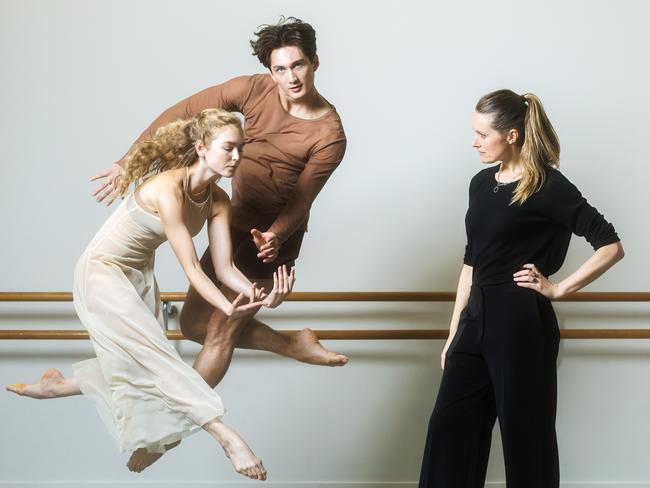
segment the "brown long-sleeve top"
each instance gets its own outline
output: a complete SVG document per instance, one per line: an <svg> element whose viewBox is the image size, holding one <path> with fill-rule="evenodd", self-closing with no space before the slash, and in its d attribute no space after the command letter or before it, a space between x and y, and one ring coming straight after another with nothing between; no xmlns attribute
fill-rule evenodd
<svg viewBox="0 0 650 488"><path fill-rule="evenodd" d="M190 117L207 108L219 108L242 113L245 119L245 144L239 167L234 174L232 187L233 226L248 232L252 228L274 232L282 242L295 232L306 229L310 207L329 177L343 159L346 146L346 139L340 118L333 106L330 111L317 119L307 120L292 116L281 106L277 86L268 73L235 78L192 95L166 110L142 133L135 143L151 137L159 127L177 119Z"/></svg>

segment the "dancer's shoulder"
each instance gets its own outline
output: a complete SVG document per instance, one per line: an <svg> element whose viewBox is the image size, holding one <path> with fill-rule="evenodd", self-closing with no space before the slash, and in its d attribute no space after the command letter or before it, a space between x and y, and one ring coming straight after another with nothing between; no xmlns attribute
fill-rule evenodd
<svg viewBox="0 0 650 488"><path fill-rule="evenodd" d="M230 219L231 207L230 198L226 191L220 187L216 184L211 185L212 199L212 205L209 219L217 216L222 215L226 216L229 221Z"/></svg>
<svg viewBox="0 0 650 488"><path fill-rule="evenodd" d="M140 195L144 198L149 197L156 201L160 201L161 199L170 200L172 199L182 203L183 199L183 172L179 168L162 172L151 177L142 184L140 190Z"/></svg>

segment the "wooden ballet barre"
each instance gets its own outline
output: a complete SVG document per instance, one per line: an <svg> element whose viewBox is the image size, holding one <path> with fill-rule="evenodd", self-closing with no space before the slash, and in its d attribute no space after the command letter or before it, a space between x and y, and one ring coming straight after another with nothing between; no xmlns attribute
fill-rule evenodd
<svg viewBox="0 0 650 488"><path fill-rule="evenodd" d="M453 302L455 298L455 292L292 292L286 301L301 302ZM650 302L650 292L578 292L556 301L567 302ZM67 302L72 301L72 294L68 292L0 292L0 302ZM161 300L167 302L180 302L185 301L186 292L162 292Z"/></svg>
<svg viewBox="0 0 650 488"><path fill-rule="evenodd" d="M288 297L288 301L301 302L454 302L455 292L294 292ZM445 329L431 330L398 330L380 329L378 330L315 330L317 337L324 340L413 340L446 339L449 331ZM650 329L561 329L560 334L562 339L650 339ZM88 340L88 333L83 330L0 330L0 340ZM557 301L570 302L650 302L650 292L578 292ZM72 302L72 294L68 292L0 292L0 302ZM160 299L164 302L183 302L186 296L186 292L163 292ZM180 331L167 331L167 338L174 340L186 339ZM279 331L290 334L296 331Z"/></svg>
<svg viewBox="0 0 650 488"><path fill-rule="evenodd" d="M439 340L446 339L448 335L448 329L405 330L374 329L376 330L314 330L318 338L322 340ZM560 334L562 339L650 339L650 329L561 329ZM88 333L84 330L0 330L0 340L85 340L89 338ZM171 340L186 340L180 330L167 331L167 337ZM293 334L298 331L284 330L279 330L280 333Z"/></svg>

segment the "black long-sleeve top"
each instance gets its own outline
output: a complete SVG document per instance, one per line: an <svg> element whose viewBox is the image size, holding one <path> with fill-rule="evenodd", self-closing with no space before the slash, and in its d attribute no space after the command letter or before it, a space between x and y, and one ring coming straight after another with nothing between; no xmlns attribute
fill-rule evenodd
<svg viewBox="0 0 650 488"><path fill-rule="evenodd" d="M543 275L548 277L559 270L565 259L572 233L585 237L595 250L605 245L618 242L619 238L613 226L593 207L587 201L570 181L556 169L548 169L543 187L522 205L518 203L510 204L517 182L502 186L495 192L497 167L491 167L478 172L471 181L469 192L469 207L465 218L467 241L464 263L473 267L473 285L480 286L513 282L513 274L521 269L525 263L534 263Z"/></svg>

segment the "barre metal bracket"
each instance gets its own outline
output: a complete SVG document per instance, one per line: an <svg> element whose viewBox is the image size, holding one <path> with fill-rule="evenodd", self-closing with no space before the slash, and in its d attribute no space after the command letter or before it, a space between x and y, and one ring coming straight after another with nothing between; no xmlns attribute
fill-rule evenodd
<svg viewBox="0 0 650 488"><path fill-rule="evenodd" d="M162 303L163 319L163 323L165 330L169 330L168 323L168 319L176 316L178 312L177 307L170 301L164 300Z"/></svg>

